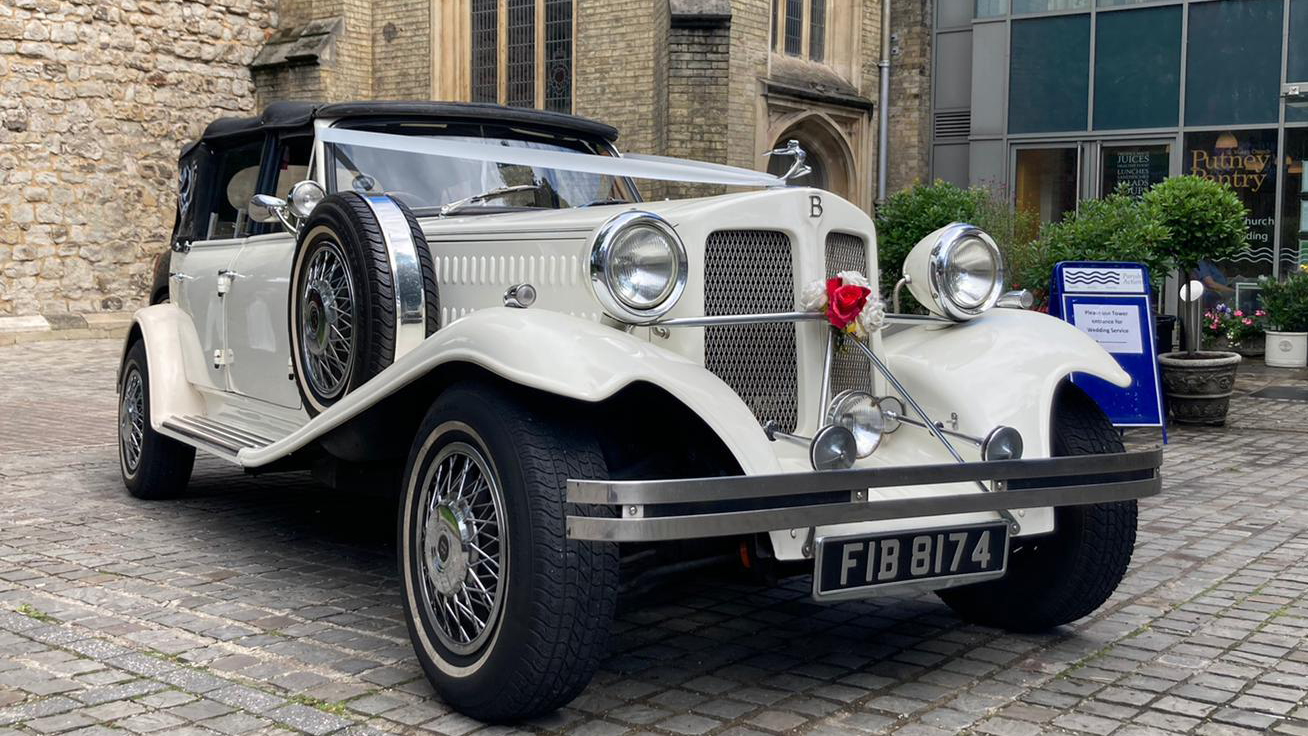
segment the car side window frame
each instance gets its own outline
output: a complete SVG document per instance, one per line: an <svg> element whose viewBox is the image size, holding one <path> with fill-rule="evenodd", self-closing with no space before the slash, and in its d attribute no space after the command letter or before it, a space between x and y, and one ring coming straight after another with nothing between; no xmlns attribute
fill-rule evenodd
<svg viewBox="0 0 1308 736"><path fill-rule="evenodd" d="M253 223L247 216L242 220L240 213L246 210L247 203L233 203L227 200L227 190L232 178L239 172L229 172L227 166L236 152L247 150L255 145L259 146L259 160L254 189L250 196L259 191L269 153L270 137L266 132L251 136L234 137L230 143L223 141L209 144L212 151L214 172L211 190L202 210L196 216L203 218L197 224L202 235L195 241L230 240L243 239L254 233ZM215 219L225 202L238 211L231 234L215 235L213 230L220 221Z"/></svg>
<svg viewBox="0 0 1308 736"><path fill-rule="evenodd" d="M269 134L261 164L259 180L256 193L285 198L287 192L278 192L277 187L281 158L287 147L287 142L293 139L298 139L308 144L309 158L305 163L306 171L304 179L314 178L312 167L315 136L312 128L299 128ZM247 236L278 233L283 230L282 224L274 223L251 223Z"/></svg>

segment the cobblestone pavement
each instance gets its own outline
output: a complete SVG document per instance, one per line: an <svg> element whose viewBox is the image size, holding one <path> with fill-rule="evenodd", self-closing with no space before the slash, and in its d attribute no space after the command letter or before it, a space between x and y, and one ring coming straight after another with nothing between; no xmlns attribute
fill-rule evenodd
<svg viewBox="0 0 1308 736"><path fill-rule="evenodd" d="M808 600L803 579L770 590L719 577L684 578L668 590L624 599L610 657L592 686L570 707L521 729L601 736L643 732L677 735L940 733L1032 734L1049 731L1126 734L1308 732L1308 454L1308 403L1237 398L1231 428L1176 431L1167 454L1165 492L1142 505L1140 538L1131 571L1113 600L1093 617L1048 635L1020 636L963 624L930 595L818 606ZM0 347L0 734L96 733L415 732L502 734L451 712L433 695L411 655L396 593L392 503L331 493L301 476L245 477L218 461L200 460L189 498L172 502L135 502L120 487L113 444L115 341L77 341ZM1241 385L1308 385L1301 375L1250 372Z"/></svg>

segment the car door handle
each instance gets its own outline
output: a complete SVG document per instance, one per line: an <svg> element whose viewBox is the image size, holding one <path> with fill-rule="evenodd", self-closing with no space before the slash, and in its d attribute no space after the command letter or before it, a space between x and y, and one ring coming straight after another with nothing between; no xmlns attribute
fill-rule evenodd
<svg viewBox="0 0 1308 736"><path fill-rule="evenodd" d="M228 293L232 285L236 279L242 277L242 274L229 269L223 269L218 271L216 284L218 297L221 297Z"/></svg>
<svg viewBox="0 0 1308 736"><path fill-rule="evenodd" d="M173 272L169 274L169 278L180 282L185 281L194 280L195 277L185 273L179 272Z"/></svg>

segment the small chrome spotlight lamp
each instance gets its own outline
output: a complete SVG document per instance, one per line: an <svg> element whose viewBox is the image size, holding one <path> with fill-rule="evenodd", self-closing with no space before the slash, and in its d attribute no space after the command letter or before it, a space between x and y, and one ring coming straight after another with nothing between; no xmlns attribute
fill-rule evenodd
<svg viewBox="0 0 1308 736"><path fill-rule="evenodd" d="M868 392L850 389L842 392L833 398L828 408L827 423L833 425L844 427L852 433L856 441L858 458L867 458L878 448L885 430L886 420L878 399Z"/></svg>
<svg viewBox="0 0 1308 736"><path fill-rule="evenodd" d="M1019 431L1014 428L1006 426L998 426L983 439L981 446L981 455L985 461L1021 459L1024 447L1022 437Z"/></svg>
<svg viewBox="0 0 1308 736"><path fill-rule="evenodd" d="M857 458L858 445L853 433L844 427L833 425L828 425L817 432L810 446L810 460L814 469L820 471L849 469Z"/></svg>

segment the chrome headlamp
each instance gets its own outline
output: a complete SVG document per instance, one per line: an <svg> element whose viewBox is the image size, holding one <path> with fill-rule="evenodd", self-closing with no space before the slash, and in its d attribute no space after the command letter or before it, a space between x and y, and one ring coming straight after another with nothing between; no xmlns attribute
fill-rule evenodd
<svg viewBox="0 0 1308 736"><path fill-rule="evenodd" d="M954 222L936 231L919 241L905 261L903 270L913 296L931 312L958 321L971 320L994 307L1003 293L1005 279L1002 254L992 238L978 227Z"/></svg>
<svg viewBox="0 0 1308 736"><path fill-rule="evenodd" d="M684 245L670 224L657 214L639 211L628 211L612 217L599 229L592 244L589 269L593 291L607 313L620 321L637 324L649 323L668 312L676 303L684 290L688 273L687 253Z"/></svg>

